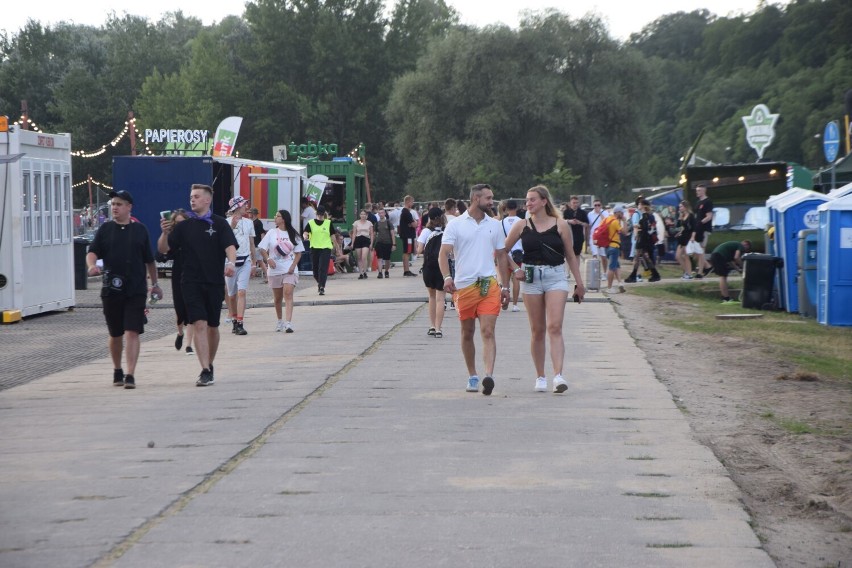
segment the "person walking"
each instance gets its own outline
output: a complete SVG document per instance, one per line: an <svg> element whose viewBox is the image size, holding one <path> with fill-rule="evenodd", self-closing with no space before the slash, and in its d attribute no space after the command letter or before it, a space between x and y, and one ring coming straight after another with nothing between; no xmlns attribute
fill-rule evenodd
<svg viewBox="0 0 852 568"><path fill-rule="evenodd" d="M546 392L548 387L545 371L546 334L550 350L553 373L553 393L563 393L569 388L563 376L565 347L562 332L566 302L569 292L568 278L565 268L565 261L575 281L573 294L576 302L581 302L586 293L574 247L572 227L559 214L552 202L551 195L545 186L539 185L528 190L525 203L528 216L523 223L514 223L505 240L505 248L511 248L520 240L523 245L523 269L512 259L509 263L511 273L507 270L503 277L504 283L513 276L516 281L523 281L522 291L531 331L530 349L536 373L535 392Z"/></svg>
<svg viewBox="0 0 852 568"><path fill-rule="evenodd" d="M623 288L613 288L613 282L621 280L619 273L620 269L621 238L628 234L629 230L624 221L625 212L623 206L617 204L613 209L613 213L604 221L607 225L609 240L609 244L606 250L606 254L608 262L607 271L607 293L612 294L622 292Z"/></svg>
<svg viewBox="0 0 852 568"><path fill-rule="evenodd" d="M585 243L588 239L589 229L589 217L587 212L580 207L580 201L578 195L571 195L569 202L563 213L563 217L567 222L572 230L573 246L574 254L579 260Z"/></svg>
<svg viewBox="0 0 852 568"><path fill-rule="evenodd" d="M263 277L263 282L267 284L267 269L260 256L257 250L258 246L266 232L263 222L259 217L259 211L256 207L249 210L249 219L253 221L255 235L254 239L255 249L255 255L252 259L252 264L259 269Z"/></svg>
<svg viewBox="0 0 852 568"><path fill-rule="evenodd" d="M404 197L404 206L400 211L398 233L402 243L403 276L410 277L417 276L410 269L411 255L415 253L415 242L417 235L417 226L418 218L412 207L413 207L414 198L410 194Z"/></svg>
<svg viewBox="0 0 852 568"><path fill-rule="evenodd" d="M213 363L218 350L220 339L219 329L222 304L225 296L225 278L233 276L235 272L237 241L227 219L212 213L213 187L203 184L192 184L190 191L190 212L186 221L175 224L171 220L161 219L161 234L158 240L158 251L164 254L171 250L178 251L182 258L181 288L186 306L189 322L194 326L196 354L202 369L195 386L204 387L214 384Z"/></svg>
<svg viewBox="0 0 852 568"><path fill-rule="evenodd" d="M610 215L607 211L603 209L601 200L595 199L593 203L593 210L588 214L589 220L589 229L588 234L592 235L597 227ZM607 268L606 247L599 247L589 237L588 242L588 249L592 256L600 262L601 268L600 272L602 281L606 280Z"/></svg>
<svg viewBox="0 0 852 568"><path fill-rule="evenodd" d="M375 227L375 252L379 260L377 279L388 278L392 252L396 249L396 235L394 227L388 216L384 208L377 209L378 221Z"/></svg>
<svg viewBox="0 0 852 568"><path fill-rule="evenodd" d="M176 323L178 331L175 343L176 350L180 351L185 342L187 355L193 354L193 347L194 327L189 323L187 311L181 288L182 268L183 263L179 252L170 250L165 257L172 260L171 280L173 303L176 316ZM176 224L188 220L188 214L183 208L173 210L169 218Z"/></svg>
<svg viewBox="0 0 852 568"><path fill-rule="evenodd" d="M303 239L309 242L313 276L317 284L319 295L324 295L328 274L329 261L333 245L331 236L333 231L331 220L326 218L326 211L324 206L319 206L316 211L316 218L307 222L303 236Z"/></svg>
<svg viewBox="0 0 852 568"><path fill-rule="evenodd" d="M269 230L259 245L258 250L268 271L268 279L269 285L273 292L273 301L277 319L276 332L293 333L292 321L293 313L293 302L294 290L299 280L298 265L301 255L305 250L303 243L292 223L291 214L286 210L282 209L274 216L275 229ZM286 317L282 320L282 300L286 308Z"/></svg>
<svg viewBox="0 0 852 568"><path fill-rule="evenodd" d="M113 386L136 389L135 372L140 349L140 336L144 331L146 298L148 289L147 278L151 280L151 294L162 296L162 291L158 284L156 264L153 255L148 232L144 224L131 221L133 197L127 190L118 190L109 193L112 219L99 227L86 255L86 261L89 277L102 273L97 260L103 260L103 286L101 293L103 312L109 335L108 346L114 369ZM126 375L122 365L123 353L127 367Z"/></svg>
<svg viewBox="0 0 852 568"><path fill-rule="evenodd" d="M252 270L252 260L256 254L254 241L255 235L253 222L244 216L249 202L241 196L236 196L229 201L229 215L228 222L236 238L238 245L236 253L235 270L233 275L226 278L226 282L228 290L228 305L233 327L232 333L242 336L247 335L244 325L244 319L247 291Z"/></svg>
<svg viewBox="0 0 852 568"><path fill-rule="evenodd" d="M521 220L518 214L518 203L513 199L509 199L501 204L501 212L503 216L501 223L504 234L507 238L512 226L517 222ZM509 256L514 266L520 266L523 262L523 248L521 240L517 239L511 247L507 246L509 250ZM518 301L520 293L520 281L512 277L511 282L511 294L512 312L519 312ZM504 282L509 282L509 280L504 280Z"/></svg>
<svg viewBox="0 0 852 568"><path fill-rule="evenodd" d="M676 225L676 231L675 236L677 243L676 258L683 272L681 279L685 280L692 280L691 270L692 268L691 262L687 248L690 242L694 242L696 237L696 221L690 205L688 201L684 200L679 203L678 210L679 215Z"/></svg>
<svg viewBox="0 0 852 568"><path fill-rule="evenodd" d="M359 220L355 221L352 226L351 237L353 241L353 247L356 251L359 273L359 280L368 278L367 270L369 266L369 253L373 246L375 237L374 225L369 219L369 212L365 209L361 209L359 216Z"/></svg>
<svg viewBox="0 0 852 568"><path fill-rule="evenodd" d="M446 223L443 211L438 207L432 207L425 216L429 219L426 226L421 232L417 240L418 247L417 252L423 256L423 264L422 277L427 290L430 325L426 335L443 338L442 325L445 313L445 295L443 279L439 264L439 259L443 233Z"/></svg>
<svg viewBox="0 0 852 568"><path fill-rule="evenodd" d="M650 204L647 200L643 199L638 203L640 215L634 227L634 242L635 246L632 272L624 282L633 283L637 282L637 273L640 266L646 267L652 273L649 282L655 282L661 279L653 259L654 247L656 243L657 227L655 218L651 212Z"/></svg>
<svg viewBox="0 0 852 568"><path fill-rule="evenodd" d="M496 357L496 343L494 332L501 306L508 307L509 288L497 282L497 275L507 273L508 260L503 233L499 221L486 214L493 207L493 192L488 184L475 184L470 190L470 203L465 212L448 224L443 234L439 258L445 292L452 293L461 325L461 348L469 375L466 392L479 392L479 377L476 367L474 336L477 319L480 326L480 335L483 346L484 377L482 381L482 395L490 395L495 387L494 372ZM452 252L455 259L455 276L449 273L449 256Z"/></svg>

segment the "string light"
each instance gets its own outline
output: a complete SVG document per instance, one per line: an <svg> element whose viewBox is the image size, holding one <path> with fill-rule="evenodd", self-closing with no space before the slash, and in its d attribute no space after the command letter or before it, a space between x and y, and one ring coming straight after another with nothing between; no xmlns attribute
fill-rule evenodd
<svg viewBox="0 0 852 568"><path fill-rule="evenodd" d="M112 191L114 188L102 182L92 179L91 182L94 185L100 186L104 189ZM72 185L72 189L85 185L90 181L88 179Z"/></svg>
<svg viewBox="0 0 852 568"><path fill-rule="evenodd" d="M361 165L365 164L364 158L359 155L359 151L362 145L360 144L353 149L346 155L355 162Z"/></svg>
<svg viewBox="0 0 852 568"><path fill-rule="evenodd" d="M24 122L26 122L30 129L36 132L41 132L41 130L36 124L36 123L22 114L18 121L17 120L14 124L18 125L23 126Z"/></svg>

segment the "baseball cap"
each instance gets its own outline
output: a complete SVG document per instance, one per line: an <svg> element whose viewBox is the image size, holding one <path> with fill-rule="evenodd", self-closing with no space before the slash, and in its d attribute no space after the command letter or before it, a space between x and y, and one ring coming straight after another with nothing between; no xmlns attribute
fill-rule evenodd
<svg viewBox="0 0 852 568"><path fill-rule="evenodd" d="M229 212L232 212L236 210L240 207L249 204L247 200L241 196L236 196L229 201Z"/></svg>
<svg viewBox="0 0 852 568"><path fill-rule="evenodd" d="M324 215L326 214L326 210L324 206L321 205L317 207L316 212L319 215Z"/></svg>
<svg viewBox="0 0 852 568"><path fill-rule="evenodd" d="M111 198L118 198L123 200L133 205L133 200L132 196L128 191L124 190L119 190L117 191L112 191L107 195Z"/></svg>
<svg viewBox="0 0 852 568"><path fill-rule="evenodd" d="M613 213L624 213L624 207L621 205L616 205L613 209Z"/></svg>

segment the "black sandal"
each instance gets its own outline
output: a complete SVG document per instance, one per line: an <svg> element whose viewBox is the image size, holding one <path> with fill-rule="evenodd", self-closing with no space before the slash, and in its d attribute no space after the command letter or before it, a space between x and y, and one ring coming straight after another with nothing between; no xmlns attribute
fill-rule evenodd
<svg viewBox="0 0 852 568"><path fill-rule="evenodd" d="M436 330L434 327L430 327L426 334L429 336L433 336L436 334Z"/></svg>

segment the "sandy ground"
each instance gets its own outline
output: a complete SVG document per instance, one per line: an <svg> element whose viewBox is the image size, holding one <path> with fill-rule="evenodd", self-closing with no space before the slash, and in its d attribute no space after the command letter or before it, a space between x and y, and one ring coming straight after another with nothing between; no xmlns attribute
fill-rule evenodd
<svg viewBox="0 0 852 568"><path fill-rule="evenodd" d="M686 332L664 324L667 317L693 309L687 304L661 305L658 301L627 293L613 297L617 310L658 375L687 416L698 439L713 450L743 492L745 505L752 515L757 534L779 567L852 567L852 391L852 385L824 379L809 381L778 378L795 374L795 367L778 361L764 349L732 337ZM834 433L830 435L793 434L777 424L782 419L796 420Z"/></svg>

